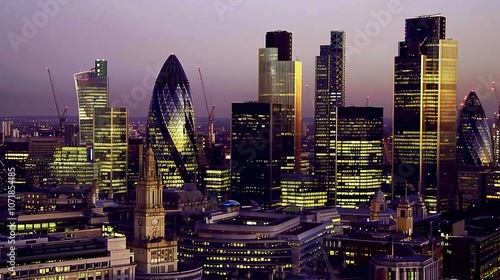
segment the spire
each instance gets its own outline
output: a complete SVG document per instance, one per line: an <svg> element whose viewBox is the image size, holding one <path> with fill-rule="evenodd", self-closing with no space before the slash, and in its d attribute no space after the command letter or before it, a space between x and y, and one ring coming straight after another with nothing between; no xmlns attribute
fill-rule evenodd
<svg viewBox="0 0 500 280"><path fill-rule="evenodd" d="M142 177L141 175L142 180L146 181L155 180L157 179L156 169L156 165L154 153L150 145L148 145L144 161L142 173Z"/></svg>

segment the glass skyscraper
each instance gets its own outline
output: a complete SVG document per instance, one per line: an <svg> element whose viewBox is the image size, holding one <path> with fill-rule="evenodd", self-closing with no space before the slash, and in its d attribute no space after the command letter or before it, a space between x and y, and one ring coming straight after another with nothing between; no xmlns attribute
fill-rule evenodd
<svg viewBox="0 0 500 280"><path fill-rule="evenodd" d="M93 147L94 151L94 160L99 165L98 180L99 190L108 193L108 197L112 198L115 194L127 194L127 175L128 121L128 112L127 108L121 107L107 107L105 108L95 108L94 117Z"/></svg>
<svg viewBox="0 0 500 280"><path fill-rule="evenodd" d="M315 174L319 180L319 183L325 185L328 191L328 205L335 205L336 179L336 160L337 155L336 151L337 131L337 108L345 106L345 69L346 47L346 35L344 31L331 31L330 36L330 45L320 45L320 55L316 57L316 68L315 125L316 129L315 138Z"/></svg>
<svg viewBox="0 0 500 280"><path fill-rule="evenodd" d="M180 62L173 53L168 58L161 69L154 87L148 117L148 127L147 144L151 146L154 152L157 165L158 171L162 179L163 184L169 187L181 187L185 183L194 183L198 166L198 150L196 140L196 127L195 116L190 87L188 80Z"/></svg>
<svg viewBox="0 0 500 280"><path fill-rule="evenodd" d="M395 57L394 73L393 118L393 162L393 192L395 196L404 195L406 188L414 189L424 196L426 204L431 212L453 209L457 180L456 157L456 98L458 41L446 39L446 18L442 16L422 16L406 20L405 41L399 42L399 55Z"/></svg>
<svg viewBox="0 0 500 280"><path fill-rule="evenodd" d="M84 145L87 144L92 144L93 136L94 108L104 108L108 106L108 96L109 92L107 70L107 60L95 60L95 67L89 71L86 71L74 74L75 85L76 89L78 106L80 144Z"/></svg>
<svg viewBox="0 0 500 280"><path fill-rule="evenodd" d="M476 93L473 91L468 94L462 105L459 115L457 130L457 164L467 166L490 166L493 162L493 153L491 139L492 139L490 130L484 110Z"/></svg>
<svg viewBox="0 0 500 280"><path fill-rule="evenodd" d="M381 188L383 168L382 162L383 144L383 108L369 107L337 107L337 114L336 158L335 168L336 172L336 182L335 201L338 206L354 208L360 204L369 202L377 190Z"/></svg>
<svg viewBox="0 0 500 280"><path fill-rule="evenodd" d="M236 200L245 205L250 205L251 200L255 201L264 208L269 208L274 206L278 206L281 201L281 141L282 107L278 104L248 102L246 103L233 103L231 114L231 191L230 195L231 199Z"/></svg>
<svg viewBox="0 0 500 280"><path fill-rule="evenodd" d="M281 104L283 115L282 138L282 171L286 173L301 173L302 125L302 62L291 60L292 44L292 34L285 31L275 31L266 33L266 48L259 49L259 69L258 92L258 101L262 103L266 103Z"/></svg>

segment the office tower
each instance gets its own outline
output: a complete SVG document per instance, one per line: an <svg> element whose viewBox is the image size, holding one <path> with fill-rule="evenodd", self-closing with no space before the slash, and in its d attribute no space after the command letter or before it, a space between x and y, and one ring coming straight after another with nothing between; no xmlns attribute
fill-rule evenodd
<svg viewBox="0 0 500 280"><path fill-rule="evenodd" d="M11 127L12 121L7 120L3 120L1 124L2 124L2 131L1 131L4 135L6 137L10 137L11 135Z"/></svg>
<svg viewBox="0 0 500 280"><path fill-rule="evenodd" d="M485 112L477 95L473 90L466 97L460 110L457 129L457 164L464 166L490 166L493 162L493 151L491 143L491 135Z"/></svg>
<svg viewBox="0 0 500 280"><path fill-rule="evenodd" d="M135 186L139 179L140 171L142 170L142 166L144 155L144 150L145 138L136 138L130 137L128 143L128 160L127 158L128 164L127 163L128 168L127 177L128 189L129 193L136 188Z"/></svg>
<svg viewBox="0 0 500 280"><path fill-rule="evenodd" d="M458 166L457 176L458 176L457 190L457 194L458 200L457 202L458 210L465 210L474 206L483 205L486 201L486 182L490 174L492 174L490 167L484 166L463 166Z"/></svg>
<svg viewBox="0 0 500 280"><path fill-rule="evenodd" d="M499 111L495 113L494 118L495 122L493 123L493 127L492 131L493 135L492 134L493 143L492 141L493 146L494 164L496 166L500 166L500 109L499 107Z"/></svg>
<svg viewBox="0 0 500 280"><path fill-rule="evenodd" d="M203 181L203 187L208 195L212 195L216 197L218 203L221 203L229 199L231 178L231 173L229 167L224 166L212 167L209 166L204 169L202 173Z"/></svg>
<svg viewBox="0 0 500 280"><path fill-rule="evenodd" d="M383 108L367 107L337 107L336 166L336 191L334 194L335 205L354 208L360 204L369 202L374 193L381 187L383 168L382 162L383 144Z"/></svg>
<svg viewBox="0 0 500 280"><path fill-rule="evenodd" d="M306 208L323 207L327 201L327 192L326 188L323 184L319 184L315 176L311 175L297 174L284 174L281 181L282 201L282 206L294 206Z"/></svg>
<svg viewBox="0 0 500 280"><path fill-rule="evenodd" d="M28 151L29 149L28 139L24 138L25 139L11 139L12 141L5 142L3 148L3 152L0 159L5 166L2 166L2 169L8 170L10 168L15 168L14 184L16 187L16 191L20 192L22 188L26 187L26 162L29 155ZM1 186L6 188L1 190L5 192L7 191L7 184L5 184L8 181L1 181L6 185Z"/></svg>
<svg viewBox="0 0 500 280"><path fill-rule="evenodd" d="M292 33L285 31L272 31L266 33L266 48L278 48L278 61L292 61Z"/></svg>
<svg viewBox="0 0 500 280"><path fill-rule="evenodd" d="M444 16L422 16L414 18L406 19L405 40L399 43L399 54L395 58L394 70L393 121L393 156L394 160L393 169L393 195L398 196L404 195L406 188L412 188L422 194L431 214L439 211L448 210L453 208L457 180L456 161L456 106L457 62L458 43L454 40L446 39L446 20Z"/></svg>
<svg viewBox="0 0 500 280"><path fill-rule="evenodd" d="M107 107L103 108L94 108L94 126L93 136L94 160L100 164L98 178L99 190L107 193L109 198L113 198L113 196L119 194L123 195L127 193L127 158L128 136L128 112L127 108L121 107Z"/></svg>
<svg viewBox="0 0 500 280"><path fill-rule="evenodd" d="M44 184L48 178L48 164L52 162L55 149L59 146L63 146L64 142L64 137L30 137L28 141L28 157L26 160L25 171L26 169L26 183L28 187Z"/></svg>
<svg viewBox="0 0 500 280"><path fill-rule="evenodd" d="M134 252L135 258L137 274L156 274L172 272L177 270L177 243L175 239L171 240L166 240L165 229L165 210L163 204L163 188L161 180L157 174L155 159L152 149L148 147L143 163L140 179L136 186L136 204L134 210L134 234L133 239L129 244L129 248Z"/></svg>
<svg viewBox="0 0 500 280"><path fill-rule="evenodd" d="M79 126L80 143L83 145L92 144L93 138L93 134L94 108L104 108L108 106L108 99L109 89L107 71L107 61L103 60L95 60L95 67L88 71L81 72L74 74L75 85L76 89L78 106Z"/></svg>
<svg viewBox="0 0 500 280"><path fill-rule="evenodd" d="M279 204L281 192L280 186L281 174L281 143L282 107L278 104L248 102L246 103L232 103L231 120L231 199L239 201L242 205L250 205L252 200L256 202L264 208L269 208Z"/></svg>
<svg viewBox="0 0 500 280"><path fill-rule="evenodd" d="M98 172L97 166L95 166L92 157L93 152L91 147L79 146L71 147L73 146L59 146L54 149L53 161L48 164L48 184L52 184L59 185L63 184L85 185L89 186L93 184L93 180L97 178Z"/></svg>
<svg viewBox="0 0 500 280"><path fill-rule="evenodd" d="M78 125L74 124L65 124L64 133L65 145L68 146L79 146L80 144L79 132Z"/></svg>
<svg viewBox="0 0 500 280"><path fill-rule="evenodd" d="M316 129L315 138L315 173L320 183L326 186L328 191L328 204L335 205L336 180L335 176L336 172L335 168L336 160L336 137L337 108L345 106L345 81L346 35L344 31L331 31L330 36L330 45L320 45L320 55L316 57L316 80L315 89L316 93L315 100L315 125Z"/></svg>
<svg viewBox="0 0 500 280"><path fill-rule="evenodd" d="M169 187L181 187L185 183L194 183L198 166L198 150L196 140L196 126L194 110L189 82L180 62L174 54L171 54L165 62L159 74L154 87L148 117L148 125L147 144L151 146L155 154L158 171L163 183Z"/></svg>
<svg viewBox="0 0 500 280"><path fill-rule="evenodd" d="M301 171L302 127L302 63L299 61L291 61L291 42L292 34L285 31L276 31L266 33L266 48L259 49L259 70L258 93L258 101L262 103L267 103L280 104L283 112L282 141L282 171L285 173L300 173Z"/></svg>

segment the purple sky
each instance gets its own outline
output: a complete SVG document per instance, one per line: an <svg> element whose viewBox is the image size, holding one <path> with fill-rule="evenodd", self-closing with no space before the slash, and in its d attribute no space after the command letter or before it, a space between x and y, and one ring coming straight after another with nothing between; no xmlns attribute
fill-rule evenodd
<svg viewBox="0 0 500 280"><path fill-rule="evenodd" d="M491 80L500 79L500 39L498 29L500 25L500 1L438 1L434 0L414 1L399 0L353 1L328 0L320 1L261 0L153 1L105 1L47 0L33 1L1 0L0 6L0 116L41 115L54 115L55 111L45 68L50 67L57 90L69 108L69 115L77 115L76 96L72 74L93 67L94 58L108 59L108 74L110 78L110 101L112 105L125 106L127 97L132 117L146 117L153 83L159 69L170 53L175 53L181 62L190 81L197 115L205 117L206 113L196 66L201 67L207 92L216 107L216 117L230 117L230 103L257 99L258 48L264 47L266 31L285 30L293 32L293 55L303 61L303 111L305 117L312 116L311 99L305 88L306 83L314 92L314 61L319 52L319 45L329 43L329 31L342 29L347 32L348 51L346 104L365 106L366 96L370 96L370 106L384 106L385 117L392 114L392 89L393 61L397 51L398 41L404 40L404 18L426 14L441 13L447 17L447 37L459 40L459 58L458 103L471 90L476 89L490 119L496 109L496 98L489 90ZM387 21L377 20L375 15L392 13ZM46 12L40 3L52 3L53 12ZM356 41L362 32L368 36L366 42ZM33 32L25 27L34 23L37 29ZM387 9L391 2L394 8Z"/></svg>

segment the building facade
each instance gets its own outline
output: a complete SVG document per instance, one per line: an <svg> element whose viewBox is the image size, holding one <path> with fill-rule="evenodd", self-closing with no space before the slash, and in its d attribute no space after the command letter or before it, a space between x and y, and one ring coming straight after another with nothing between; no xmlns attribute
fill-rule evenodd
<svg viewBox="0 0 500 280"><path fill-rule="evenodd" d="M281 155L282 107L278 104L248 102L246 103L232 103L231 120L231 191L230 195L231 199L236 200L245 205L250 205L252 200L265 208L276 206L280 203L281 189Z"/></svg>
<svg viewBox="0 0 500 280"><path fill-rule="evenodd" d="M334 194L336 205L344 207L355 207L362 203L367 203L375 193L381 186L383 169L382 161L383 147L383 108L365 107L338 107L336 126L337 131L336 140L336 160L334 164L336 176L334 176L336 187Z"/></svg>
<svg viewBox="0 0 500 280"><path fill-rule="evenodd" d="M281 197L283 206L287 206L291 205L306 208L324 207L327 201L327 193L326 186L319 183L315 176L311 175L295 174L284 174L281 181Z"/></svg>
<svg viewBox="0 0 500 280"><path fill-rule="evenodd" d="M83 145L92 144L93 138L94 112L94 108L103 108L108 106L109 87L108 83L109 79L107 75L107 60L95 60L95 67L89 71L81 72L74 74L74 78L77 96L78 107L79 127L80 143Z"/></svg>
<svg viewBox="0 0 500 280"><path fill-rule="evenodd" d="M316 129L315 138L315 174L323 185L327 186L328 192L328 204L335 205L336 180L335 177L336 171L335 167L337 156L336 149L337 131L336 127L337 123L337 108L345 106L345 73L346 41L346 35L344 31L331 31L330 36L330 45L320 45L320 55L316 57L315 111L315 125Z"/></svg>
<svg viewBox="0 0 500 280"><path fill-rule="evenodd" d="M266 48L259 49L258 101L262 103L267 103L280 104L283 112L282 139L282 171L285 173L301 173L302 127L302 62L291 60L292 44L291 46L292 34L285 31L275 31L266 33Z"/></svg>
<svg viewBox="0 0 500 280"><path fill-rule="evenodd" d="M158 171L163 183L170 187L181 187L185 183L194 183L198 166L198 150L196 140L196 121L189 82L183 69L181 64L176 56L173 54L168 57L158 75L153 91L148 118L148 123L147 144L151 146L155 154Z"/></svg>
<svg viewBox="0 0 500 280"><path fill-rule="evenodd" d="M97 178L97 170L94 166L94 163L92 157L92 148L83 146L67 147L69 146L60 146L55 148L53 159L48 165L48 184L53 184L57 185L61 184L92 185L93 179Z"/></svg>
<svg viewBox="0 0 500 280"><path fill-rule="evenodd" d="M128 110L124 107L106 107L104 108L95 108L94 114L93 137L94 160L99 165L98 174L98 182L100 191L107 193L109 198L113 198L114 195L123 195L127 193L127 155L128 141Z"/></svg>
<svg viewBox="0 0 500 280"><path fill-rule="evenodd" d="M115 279L126 280L136 279L135 272L134 254L125 247L126 242L125 237L104 237L89 233L85 229L72 232L66 232L62 234L53 234L43 237L34 237L16 241L16 261L17 265L14 272L9 271L7 265L7 250L2 250L0 274L3 279L43 280L48 279L92 279L111 280Z"/></svg>
<svg viewBox="0 0 500 280"><path fill-rule="evenodd" d="M453 198L456 188L456 95L458 44L456 40L446 39L446 18L442 16L423 16L414 18L406 19L405 40L399 43L399 54L395 57L394 72L393 117L393 155L394 159L393 172L393 196L401 196L409 186L423 195L430 211L435 212L453 208Z"/></svg>

